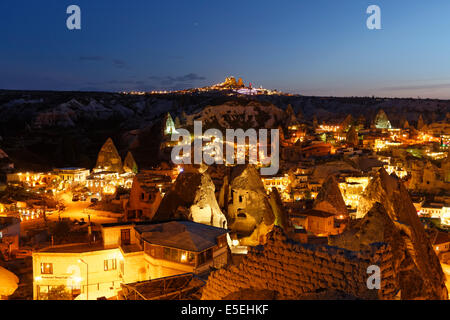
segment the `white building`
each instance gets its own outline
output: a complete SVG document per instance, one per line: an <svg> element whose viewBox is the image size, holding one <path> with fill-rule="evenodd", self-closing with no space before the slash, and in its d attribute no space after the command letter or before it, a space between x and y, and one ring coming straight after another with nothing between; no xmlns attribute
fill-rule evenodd
<svg viewBox="0 0 450 320"><path fill-rule="evenodd" d="M425 204L421 206L419 211L418 212L420 216L430 217L431 218L439 219L441 220L441 224L446 226L450 226L450 207L448 207L442 204L433 203L431 204Z"/></svg>
<svg viewBox="0 0 450 320"><path fill-rule="evenodd" d="M201 274L209 272L211 267L219 268L227 264L227 230L210 226L187 221L179 222L175 221L161 224L129 223L106 224L102 226L103 242L94 245L84 244L75 244L51 247L33 253L33 271L34 281L33 285L34 299L57 299L63 297L67 299L93 300L102 297L111 298L116 297L122 283L129 283L188 273Z"/></svg>
<svg viewBox="0 0 450 320"><path fill-rule="evenodd" d="M54 172L60 177L62 181L68 182L79 183L85 182L87 177L90 175L90 170L82 168L78 168L70 167L72 168L67 168L55 169Z"/></svg>

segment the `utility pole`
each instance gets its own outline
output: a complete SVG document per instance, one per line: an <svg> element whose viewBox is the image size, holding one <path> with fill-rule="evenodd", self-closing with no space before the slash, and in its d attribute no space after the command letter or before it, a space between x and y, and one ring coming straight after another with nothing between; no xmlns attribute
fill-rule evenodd
<svg viewBox="0 0 450 320"><path fill-rule="evenodd" d="M88 213L88 234L89 244L91 244L91 238L92 232L91 225L90 216Z"/></svg>
<svg viewBox="0 0 450 320"><path fill-rule="evenodd" d="M89 288L88 275L89 274L88 269L88 263L87 263L82 259L80 258L78 261L85 264L86 266L86 300L89 300L88 292Z"/></svg>

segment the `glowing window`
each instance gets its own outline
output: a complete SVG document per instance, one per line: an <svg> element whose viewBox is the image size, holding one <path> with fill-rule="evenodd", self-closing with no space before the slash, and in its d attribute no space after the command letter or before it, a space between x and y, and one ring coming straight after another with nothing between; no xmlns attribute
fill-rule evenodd
<svg viewBox="0 0 450 320"><path fill-rule="evenodd" d="M104 271L116 270L117 268L116 259L106 259L108 260L104 260Z"/></svg>
<svg viewBox="0 0 450 320"><path fill-rule="evenodd" d="M51 263L41 263L41 274L53 274L53 264Z"/></svg>

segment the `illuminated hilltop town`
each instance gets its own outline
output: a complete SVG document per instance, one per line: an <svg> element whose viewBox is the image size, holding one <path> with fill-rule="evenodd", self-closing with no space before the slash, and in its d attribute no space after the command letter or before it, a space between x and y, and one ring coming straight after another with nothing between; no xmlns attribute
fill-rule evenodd
<svg viewBox="0 0 450 320"><path fill-rule="evenodd" d="M342 119L319 121L315 115L310 119L290 104L283 108L252 101L245 106L232 102L206 107L192 114L166 113L157 120L160 129L152 136L159 146L148 156L160 159L155 166L141 168L137 148L117 148L114 140L109 138L99 147L94 168L66 167L37 171L16 169L13 157L0 148L0 170L4 178L0 188L0 297L7 299L64 300L107 299L138 300L179 299L335 299L448 299L448 276L450 268L450 117L429 124L420 115L413 124L405 120L395 127L381 107L371 119L349 114ZM280 134L280 167L277 175L261 176L259 169L267 165L263 154L259 154L257 164L172 164L170 153L180 142L170 139L179 129L192 129L194 120L224 130L238 122L257 128L278 129ZM242 80L229 77L222 83L205 88L186 90L183 94L214 91L229 95L285 95L279 92L246 86ZM380 290L370 290L367 286L367 267L375 264L383 270ZM123 96L142 94L133 91Z"/></svg>
<svg viewBox="0 0 450 320"><path fill-rule="evenodd" d="M158 94L191 94L208 92L212 93L216 92L217 93L231 95L289 95L289 94L280 92L276 90L265 89L261 86L258 88L253 88L252 83L245 84L241 77L237 81L234 75L226 78L224 82L210 86L199 88L172 91L162 90L157 90L148 92L146 91L138 91L122 92L125 94L135 95Z"/></svg>

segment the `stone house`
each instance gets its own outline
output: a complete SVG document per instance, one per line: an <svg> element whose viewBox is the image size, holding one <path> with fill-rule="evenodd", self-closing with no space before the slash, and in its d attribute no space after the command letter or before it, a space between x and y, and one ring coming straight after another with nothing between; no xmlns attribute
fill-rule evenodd
<svg viewBox="0 0 450 320"><path fill-rule="evenodd" d="M303 228L308 232L313 234L317 236L322 236L337 235L343 231L343 224L340 225L335 223L336 214L313 209L304 211L290 214L291 220L292 225L296 228Z"/></svg>
<svg viewBox="0 0 450 320"><path fill-rule="evenodd" d="M171 178L167 176L144 173L137 174L133 181L128 202L126 205L127 219L139 219L143 218L152 219L159 207L165 190L171 182Z"/></svg>

